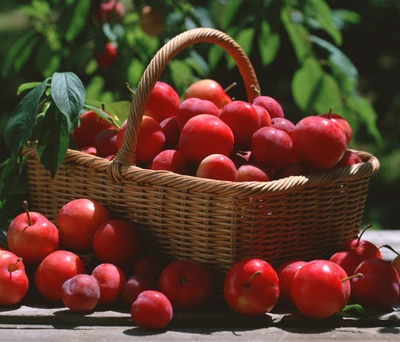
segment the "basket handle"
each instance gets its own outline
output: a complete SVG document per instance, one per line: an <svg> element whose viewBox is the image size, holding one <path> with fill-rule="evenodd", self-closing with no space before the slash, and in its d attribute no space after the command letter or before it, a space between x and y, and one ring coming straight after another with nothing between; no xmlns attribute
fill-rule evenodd
<svg viewBox="0 0 400 342"><path fill-rule="evenodd" d="M260 91L259 84L253 67L249 59L240 46L228 35L218 30L207 28L195 28L187 31L178 35L165 44L156 54L150 62L140 80L138 85L129 116L122 146L110 164L109 175L115 172L119 173L118 169L120 165L127 166L135 165L136 161L136 153L137 135L140 125L146 104L153 89L162 72L169 62L181 51L194 44L204 42L217 44L230 54L237 65L245 84L248 101L252 103L254 96L254 87Z"/></svg>

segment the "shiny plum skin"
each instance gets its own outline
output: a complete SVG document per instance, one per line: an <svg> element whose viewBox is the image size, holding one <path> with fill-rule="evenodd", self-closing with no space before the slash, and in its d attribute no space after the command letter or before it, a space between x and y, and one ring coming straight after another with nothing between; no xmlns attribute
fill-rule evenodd
<svg viewBox="0 0 400 342"><path fill-rule="evenodd" d="M252 136L257 130L263 127L261 118L257 110L251 104L244 101L238 101L238 100L230 103L223 108L219 117L224 122L230 127L234 135L235 145L236 149L245 151L250 149Z"/></svg>
<svg viewBox="0 0 400 342"><path fill-rule="evenodd" d="M292 283L292 290L291 294L295 305L303 315L313 318L328 318L340 312L347 304L350 298L351 285L349 280L341 281L347 277L347 274L340 266L333 262L326 260L313 260L304 265L296 274Z"/></svg>
<svg viewBox="0 0 400 342"><path fill-rule="evenodd" d="M196 98L190 98L183 101L180 105L176 115L177 124L179 129L182 130L187 121L193 117L200 114L208 114L213 115L217 117L219 116L219 110L213 102Z"/></svg>
<svg viewBox="0 0 400 342"><path fill-rule="evenodd" d="M252 137L251 144L252 157L256 163L266 167L276 169L286 164L291 160L293 153L293 145L291 137L286 132L272 127L266 126L256 131Z"/></svg>
<svg viewBox="0 0 400 342"><path fill-rule="evenodd" d="M207 100L213 102L220 110L226 105L233 101L226 93L220 84L214 80L208 79L204 79L196 82L189 86L184 95L184 100L191 98L198 98L203 100Z"/></svg>
<svg viewBox="0 0 400 342"><path fill-rule="evenodd" d="M399 290L400 280L399 275L394 267L388 262L378 258L371 258L364 261L355 269L354 273L359 273L363 274L363 278L355 278L351 280L351 286L352 296L356 302L366 308L374 309L378 311L391 311L393 305L399 300Z"/></svg>
<svg viewBox="0 0 400 342"><path fill-rule="evenodd" d="M228 156L232 153L234 145L234 136L232 130L218 117L208 114L200 114L190 119L185 125L181 132L179 143L179 149L180 151L188 162L198 164L206 157L212 154L222 154Z"/></svg>
<svg viewBox="0 0 400 342"><path fill-rule="evenodd" d="M272 119L276 117L284 117L284 112L281 106L277 100L271 97L267 96L259 96L254 99L253 104L254 105L258 105L266 109L269 114L271 119Z"/></svg>
<svg viewBox="0 0 400 342"><path fill-rule="evenodd" d="M293 147L294 151L302 164L317 170L329 169L335 166L343 156L347 148L346 137L341 128L334 121L318 116L308 116L299 121L296 125L291 135L293 142Z"/></svg>

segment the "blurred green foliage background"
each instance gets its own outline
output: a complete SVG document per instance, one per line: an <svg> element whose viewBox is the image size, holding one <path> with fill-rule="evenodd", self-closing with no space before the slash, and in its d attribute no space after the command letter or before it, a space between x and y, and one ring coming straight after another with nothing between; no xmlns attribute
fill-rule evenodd
<svg viewBox="0 0 400 342"><path fill-rule="evenodd" d="M229 34L243 47L253 64L260 82L262 94L274 97L281 103L286 117L295 123L305 116L327 112L330 107L349 121L354 131L354 138L350 148L367 151L377 156L381 163L381 170L372 177L363 220L378 229L399 229L398 222L400 183L400 143L398 117L400 110L400 89L397 85L400 68L400 37L398 28L400 16L400 0L372 0L356 1L334 0L210 0L204 1L168 0L162 2L147 0L122 0L127 14L121 19L102 24L94 18L101 1L79 0L3 0L0 4L0 68L1 74L0 163L10 157L3 136L5 125L21 97L16 94L20 83L40 81L58 71L72 71L79 76L87 90L87 98L108 103L123 100L132 100L132 95L125 87L127 81L134 90L150 60L163 44L181 32L196 27L213 27ZM236 81L239 85L228 93L236 99L245 99L243 84L233 61L217 46L199 44L180 53L165 70L160 80L172 84L181 96L189 85L200 78L213 78L225 87ZM144 6L150 6L161 13L166 22L161 34L156 36L147 35L140 26L141 11ZM109 68L101 68L93 57L94 52L100 53L108 41L117 46L117 62Z"/></svg>

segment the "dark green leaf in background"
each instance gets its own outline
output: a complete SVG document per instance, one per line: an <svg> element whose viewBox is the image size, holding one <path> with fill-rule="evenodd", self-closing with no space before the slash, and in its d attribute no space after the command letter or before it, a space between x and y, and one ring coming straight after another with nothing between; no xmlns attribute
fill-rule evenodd
<svg viewBox="0 0 400 342"><path fill-rule="evenodd" d="M208 64L205 60L199 53L192 49L191 49L189 53L189 58L188 56L184 61L202 77L207 77L210 71L210 68Z"/></svg>
<svg viewBox="0 0 400 342"><path fill-rule="evenodd" d="M223 30L225 30L230 27L231 23L238 11L243 2L243 0L237 0L233 1L228 1L223 8L221 12L220 22L222 31Z"/></svg>
<svg viewBox="0 0 400 342"><path fill-rule="evenodd" d="M22 201L28 198L28 188L27 171L25 166L26 158L19 158L17 155L13 154L0 165L0 195L1 193L0 202L0 244L6 245L6 233L9 225L12 219L22 212Z"/></svg>
<svg viewBox="0 0 400 342"><path fill-rule="evenodd" d="M131 62L128 68L127 75L127 80L131 87L136 88L143 74L146 67L143 62L139 59L135 58Z"/></svg>
<svg viewBox="0 0 400 342"><path fill-rule="evenodd" d="M346 78L355 86L358 81L358 72L356 68L349 58L341 51L336 47L329 42L320 38L315 36L311 36L312 42L318 45L328 51L329 55L328 57L330 65L334 73L338 75L339 78Z"/></svg>
<svg viewBox="0 0 400 342"><path fill-rule="evenodd" d="M0 191L1 195L0 202L10 193L12 192L15 186L18 182L18 176L20 173L21 166L18 160L18 156L15 154L11 154L11 156L0 165Z"/></svg>
<svg viewBox="0 0 400 342"><path fill-rule="evenodd" d="M71 20L69 26L65 35L65 39L70 42L74 40L77 35L83 30L87 22L87 15L91 5L91 0L79 0L74 8L74 13L71 17Z"/></svg>
<svg viewBox="0 0 400 342"><path fill-rule="evenodd" d="M192 84L194 80L194 75L193 77L192 69L183 61L177 59L172 61L168 64L169 70L170 68L171 77L174 83L176 88L175 90L180 94L184 93L188 86Z"/></svg>
<svg viewBox="0 0 400 342"><path fill-rule="evenodd" d="M356 12L345 9L337 9L331 11L332 15L332 19L336 27L341 30L345 28L348 24L356 24L360 22L361 18L360 14L356 13Z"/></svg>
<svg viewBox="0 0 400 342"><path fill-rule="evenodd" d="M19 52L15 57L13 62L14 70L16 72L20 71L23 66L27 63L27 61L31 59L33 49L35 48L39 41L39 37L37 36L33 36L22 48Z"/></svg>
<svg viewBox="0 0 400 342"><path fill-rule="evenodd" d="M53 103L47 111L43 119L41 130L42 132L39 138L38 145L38 154L41 164L50 172L51 178L54 178L56 172L64 159L68 149L70 136L68 129L67 117L61 113Z"/></svg>
<svg viewBox="0 0 400 342"><path fill-rule="evenodd" d="M197 7L193 9L192 14L196 20L200 25L200 27L202 27L213 28L214 26L212 19L211 19L209 11L206 8L202 7Z"/></svg>
<svg viewBox="0 0 400 342"><path fill-rule="evenodd" d="M374 137L377 143L382 144L383 140L381 135L377 127L377 114L374 109L371 103L367 99L362 97L355 92L352 97L348 98L347 103L352 110L355 111L365 124L368 132Z"/></svg>
<svg viewBox="0 0 400 342"><path fill-rule="evenodd" d="M337 45L342 45L342 36L340 30L336 27L334 22L332 16L331 10L328 4L323 0L307 0L307 5L309 5L305 7L311 8L314 13L317 20L321 26L333 39Z"/></svg>
<svg viewBox="0 0 400 342"><path fill-rule="evenodd" d="M211 46L208 53L208 61L211 68L211 69L215 69L218 63L224 55L225 51L219 46L215 44Z"/></svg>
<svg viewBox="0 0 400 342"><path fill-rule="evenodd" d="M6 143L11 152L18 154L23 145L29 140L36 122L36 117L41 98L45 91L48 80L47 78L40 85L33 89L27 94L21 100L7 124L4 135Z"/></svg>
<svg viewBox="0 0 400 342"><path fill-rule="evenodd" d="M20 11L28 16L38 19L42 21L46 20L49 16L51 11L50 5L47 1L33 0L30 5L23 5L19 7L19 11Z"/></svg>
<svg viewBox="0 0 400 342"><path fill-rule="evenodd" d="M279 50L280 44L280 37L278 33L271 32L271 27L267 21L263 21L261 24L261 29L260 34L258 40L260 55L263 66L269 65L275 58Z"/></svg>
<svg viewBox="0 0 400 342"><path fill-rule="evenodd" d="M342 115L343 109L343 104L340 89L334 77L329 74L324 73L321 86L319 89L319 92L313 106L314 110L319 114L328 113L331 106L334 113Z"/></svg>
<svg viewBox="0 0 400 342"><path fill-rule="evenodd" d="M311 44L309 32L301 25L299 23L295 23L292 19L292 14L297 12L293 8L286 6L281 9L281 20L286 31L291 41L296 55L299 62L301 62L309 56L311 52Z"/></svg>
<svg viewBox="0 0 400 342"><path fill-rule="evenodd" d="M322 85L324 73L321 67L316 59L309 57L304 63L301 69L297 70L293 78L292 83L292 92L294 99L296 103L300 108L303 112L310 110L313 104L318 97Z"/></svg>
<svg viewBox="0 0 400 342"><path fill-rule="evenodd" d="M61 39L60 34L55 28L51 26L47 28L45 32L46 40L49 46L50 50L54 52L63 50L63 43Z"/></svg>
<svg viewBox="0 0 400 342"><path fill-rule="evenodd" d="M69 131L71 133L78 123L79 115L84 105L86 94L85 89L80 79L72 72L67 72L63 73L54 73L52 78L51 87L51 95L60 112L66 117Z"/></svg>
<svg viewBox="0 0 400 342"><path fill-rule="evenodd" d="M29 42L30 41L35 37L36 33L34 30L29 30L16 41L9 50L7 54L6 59L4 63L2 73L2 77L7 77L13 68L16 59Z"/></svg>

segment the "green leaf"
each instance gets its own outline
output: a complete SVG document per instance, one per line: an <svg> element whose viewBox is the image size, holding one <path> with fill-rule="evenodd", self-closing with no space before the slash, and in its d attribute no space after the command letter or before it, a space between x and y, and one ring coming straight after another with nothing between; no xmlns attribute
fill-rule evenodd
<svg viewBox="0 0 400 342"><path fill-rule="evenodd" d="M358 81L358 72L356 68L348 57L341 51L336 47L327 41L315 36L311 36L312 42L318 45L328 51L329 55L328 59L331 67L334 73L341 77L346 77L354 86Z"/></svg>
<svg viewBox="0 0 400 342"><path fill-rule="evenodd" d="M41 82L29 82L20 85L17 91L17 95L19 95L26 90L34 88L41 84Z"/></svg>
<svg viewBox="0 0 400 342"><path fill-rule="evenodd" d="M83 107L86 95L85 89L80 79L72 72L67 72L63 73L54 73L51 84L51 95L58 109L67 118L68 129L71 133L78 123L79 115Z"/></svg>
<svg viewBox="0 0 400 342"><path fill-rule="evenodd" d="M150 60L159 49L160 47L160 42L158 37L153 37L148 35L142 31L138 24L135 28L126 32L126 41L133 50L139 55L141 60L147 62L151 61Z"/></svg>
<svg viewBox="0 0 400 342"><path fill-rule="evenodd" d="M23 97L9 120L5 129L4 135L5 141L8 147L13 153L18 154L23 145L27 142L31 135L36 122L36 115L38 111L40 100L45 91L48 80L47 78L40 85L33 89Z"/></svg>
<svg viewBox="0 0 400 342"><path fill-rule="evenodd" d="M332 19L336 27L341 30L345 28L348 24L356 24L360 22L361 18L361 16L357 13L356 12L344 9L337 9L331 11L332 15Z"/></svg>
<svg viewBox="0 0 400 342"><path fill-rule="evenodd" d="M46 20L47 16L47 14L39 9L34 7L30 5L23 5L18 8L18 10L19 12L28 16L39 20L42 21Z"/></svg>
<svg viewBox="0 0 400 342"><path fill-rule="evenodd" d="M136 58L131 61L131 62L128 68L127 73L127 77L128 83L132 86L136 87L140 80L144 72L146 67L144 63L140 60Z"/></svg>
<svg viewBox="0 0 400 342"><path fill-rule="evenodd" d="M37 51L35 60L37 68L39 69L44 77L51 77L54 72L58 70L61 62L61 51L55 51L51 50L47 40L42 40L39 46Z"/></svg>
<svg viewBox="0 0 400 342"><path fill-rule="evenodd" d="M223 7L223 11L221 11L222 17L221 15L220 22L221 28L224 32L231 24L231 23L238 11L243 2L243 0L237 0L235 1L230 1Z"/></svg>
<svg viewBox="0 0 400 342"><path fill-rule="evenodd" d="M15 62L17 58L25 47L33 38L36 34L35 30L30 30L20 37L12 46L9 50L6 57L3 67L2 73L2 77L7 77L15 64Z"/></svg>
<svg viewBox="0 0 400 342"><path fill-rule="evenodd" d="M47 42L51 51L62 51L63 49L63 45L59 32L53 27L48 27L45 32Z"/></svg>
<svg viewBox="0 0 400 342"><path fill-rule="evenodd" d="M7 228L12 220L23 210L21 205L22 201L28 197L28 188L27 173L25 165L26 161L26 157L20 158L16 154L11 154L11 156L0 165L0 191L1 195L0 200L0 244L6 245L4 239Z"/></svg>
<svg viewBox="0 0 400 342"><path fill-rule="evenodd" d="M9 158L4 161L0 167L1 172L0 175L0 192L3 198L6 198L8 194L13 192L13 190L18 182L19 178L18 176L21 170L21 166L18 161L19 157L15 154L11 154Z"/></svg>
<svg viewBox="0 0 400 342"><path fill-rule="evenodd" d="M113 25L111 25L108 23L104 23L103 26L103 32L106 37L112 42L117 42L120 37L124 34L125 30L122 25L117 24Z"/></svg>
<svg viewBox="0 0 400 342"><path fill-rule="evenodd" d="M253 40L255 33L255 29L253 28L249 28L245 29L242 29L236 37L236 41L242 48L244 52L248 55L250 55L252 48L253 44ZM229 55L228 60L228 66L227 64L228 69L231 69L236 66L236 64L233 59Z"/></svg>
<svg viewBox="0 0 400 342"><path fill-rule="evenodd" d="M342 45L342 37L341 33L334 23L332 17L331 10L328 4L323 0L307 0L307 7L312 9L315 14L315 19L319 22L321 26L333 39L337 45Z"/></svg>
<svg viewBox="0 0 400 342"><path fill-rule="evenodd" d="M171 77L174 84L178 93L183 93L186 88L193 83L193 78L192 69L183 61L175 59L171 61L168 65L168 66L170 70Z"/></svg>
<svg viewBox="0 0 400 342"><path fill-rule="evenodd" d="M280 44L280 37L278 33L272 33L269 23L266 21L261 22L261 28L260 35L258 40L260 55L263 66L269 65L275 58L279 50Z"/></svg>
<svg viewBox="0 0 400 342"><path fill-rule="evenodd" d="M123 121L127 119L129 115L131 110L132 104L130 101L121 101L117 102L111 103L105 106L106 111L107 111L111 110L118 118L119 128L123 122Z"/></svg>
<svg viewBox="0 0 400 342"><path fill-rule="evenodd" d="M60 112L56 106L52 104L44 116L42 124L42 131L38 143L38 154L41 164L50 172L51 178L54 178L56 172L64 159L68 149L70 136L68 129L67 117Z"/></svg>
<svg viewBox="0 0 400 342"><path fill-rule="evenodd" d="M14 71L19 72L26 62L32 58L32 52L33 50L36 46L39 41L39 37L37 36L33 36L20 51L19 54L15 57L14 62Z"/></svg>
<svg viewBox="0 0 400 342"><path fill-rule="evenodd" d="M67 30L65 34L65 39L71 43L79 33L84 29L87 22L87 15L89 11L91 4L91 0L79 0L74 8L74 12L71 17L71 21Z"/></svg>
<svg viewBox="0 0 400 342"><path fill-rule="evenodd" d="M334 77L329 74L324 73L321 86L319 90L319 93L314 103L313 107L319 114L328 112L330 107L332 107L333 112L341 114L343 110L343 106L342 99L340 89Z"/></svg>
<svg viewBox="0 0 400 342"><path fill-rule="evenodd" d="M321 87L323 80L323 71L321 67L318 62L314 58L310 57L304 63L301 69L297 70L293 78L292 83L292 93L295 101L302 111L307 111L311 108L318 97Z"/></svg>
<svg viewBox="0 0 400 342"><path fill-rule="evenodd" d="M200 75L200 76L205 77L207 76L210 70L208 63L207 63L201 55L194 50L190 50L189 57L185 59L185 62Z"/></svg>
<svg viewBox="0 0 400 342"><path fill-rule="evenodd" d="M371 103L367 99L362 97L356 93L354 93L353 96L347 99L347 103L350 108L357 113L363 122L366 126L367 130L376 141L379 144L383 144L383 140L377 126L377 114L374 109Z"/></svg>
<svg viewBox="0 0 400 342"><path fill-rule="evenodd" d="M98 99L103 90L105 85L105 81L103 77L102 77L98 75L92 77L89 83L86 87L86 102L90 99Z"/></svg>
<svg viewBox="0 0 400 342"><path fill-rule="evenodd" d="M199 7L195 7L191 13L194 18L198 21L201 27L213 28L214 26L213 22L210 16L210 12L204 7L200 6Z"/></svg>
<svg viewBox="0 0 400 342"><path fill-rule="evenodd" d="M41 13L46 17L48 17L49 16L51 12L51 8L49 2L45 0L32 0L32 6L36 11Z"/></svg>
<svg viewBox="0 0 400 342"><path fill-rule="evenodd" d="M308 31L301 25L296 23L292 20L292 13L296 12L290 7L286 6L281 9L281 20L286 31L291 41L296 55L299 62L301 62L309 56L311 52L311 46L310 35Z"/></svg>
<svg viewBox="0 0 400 342"><path fill-rule="evenodd" d="M85 104L84 107L85 110L91 110L95 112L98 116L111 123L117 127L119 128L122 124L123 122L120 118L116 116L113 109L108 105L103 104L100 102L95 100L92 100L88 99ZM102 107L104 105L104 109L103 111Z"/></svg>
<svg viewBox="0 0 400 342"><path fill-rule="evenodd" d="M338 316L345 317L367 318L368 318L372 317L371 316L361 305L357 304L352 304L344 307L341 312L337 314Z"/></svg>
<svg viewBox="0 0 400 342"><path fill-rule="evenodd" d="M211 69L215 69L220 60L224 55L225 51L219 46L215 44L209 49L208 58L209 64L211 68Z"/></svg>

